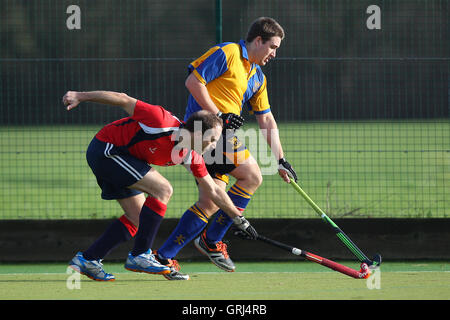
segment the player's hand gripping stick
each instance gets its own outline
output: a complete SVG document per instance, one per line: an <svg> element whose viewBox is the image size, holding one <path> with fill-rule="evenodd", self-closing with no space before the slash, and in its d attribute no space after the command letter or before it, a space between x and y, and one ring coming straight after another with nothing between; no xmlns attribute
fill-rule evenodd
<svg viewBox="0 0 450 320"><path fill-rule="evenodd" d="M258 236L258 234L256 231L245 218L246 217L240 216L236 216L238 217L233 218L233 222L238 229L242 232L244 233L244 237L247 239L252 240L256 240Z"/></svg>

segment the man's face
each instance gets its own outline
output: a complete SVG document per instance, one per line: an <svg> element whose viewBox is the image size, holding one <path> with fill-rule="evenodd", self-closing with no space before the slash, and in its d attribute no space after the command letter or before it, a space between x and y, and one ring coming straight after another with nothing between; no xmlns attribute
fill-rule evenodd
<svg viewBox="0 0 450 320"><path fill-rule="evenodd" d="M222 126L219 125L215 127L206 131L203 135L203 137L200 136L201 133L197 134L199 135L194 134L195 138L199 138L202 139L201 150L199 150L200 148L199 149L200 144L196 143L194 143L194 148L193 148L198 154L202 154L209 150L213 149L216 147L217 143L220 138L222 131Z"/></svg>
<svg viewBox="0 0 450 320"><path fill-rule="evenodd" d="M275 58L277 49L281 46L281 37L275 36L268 40L264 43L261 37L257 37L254 41L255 41L256 49L255 59L254 63L259 64L257 65L263 66L267 64L271 59Z"/></svg>

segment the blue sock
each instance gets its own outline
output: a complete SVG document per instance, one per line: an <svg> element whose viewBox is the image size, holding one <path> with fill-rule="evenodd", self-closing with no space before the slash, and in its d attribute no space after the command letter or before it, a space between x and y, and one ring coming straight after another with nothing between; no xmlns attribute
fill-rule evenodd
<svg viewBox="0 0 450 320"><path fill-rule="evenodd" d="M216 214L215 218L211 223L206 233L206 238L207 242L211 244L216 243L222 240L228 230L233 223L231 218L222 210L219 210ZM243 212L247 206L251 198L252 194L247 191L236 183L229 189L228 194L230 198L238 210Z"/></svg>
<svg viewBox="0 0 450 320"><path fill-rule="evenodd" d="M160 258L166 259L170 259L174 258L183 247L193 239L207 226L208 218L203 212L197 205L193 205L184 213L175 229L169 237L161 247L157 251Z"/></svg>

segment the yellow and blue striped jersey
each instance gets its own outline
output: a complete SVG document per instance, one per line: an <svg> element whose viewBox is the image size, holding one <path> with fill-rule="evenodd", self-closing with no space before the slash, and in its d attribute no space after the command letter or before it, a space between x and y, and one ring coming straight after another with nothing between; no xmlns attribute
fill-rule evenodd
<svg viewBox="0 0 450 320"><path fill-rule="evenodd" d="M244 106L246 106L251 114L263 114L271 111L268 99L266 78L259 65L250 63L248 59L248 55L244 39L238 43L228 42L219 44L213 47L200 57L191 63L188 68L189 72L194 74L199 81L205 85L212 100L222 113L234 113L240 115ZM188 99L188 104L186 110L185 121L193 113L202 109L191 94Z"/></svg>

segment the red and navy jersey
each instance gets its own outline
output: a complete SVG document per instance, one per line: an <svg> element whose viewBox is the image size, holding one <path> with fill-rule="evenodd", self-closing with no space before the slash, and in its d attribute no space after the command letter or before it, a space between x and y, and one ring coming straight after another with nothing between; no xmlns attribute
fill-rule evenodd
<svg viewBox="0 0 450 320"><path fill-rule="evenodd" d="M183 163L189 165L189 168L193 175L200 178L206 176L208 173L202 157L192 150L172 151L175 145L172 136L179 128L184 123L171 113L160 106L152 105L138 100L135 107L133 116L117 120L105 126L97 133L96 138L101 141L110 143L118 147L124 148L127 152L135 157L148 163L160 166L170 166Z"/></svg>

